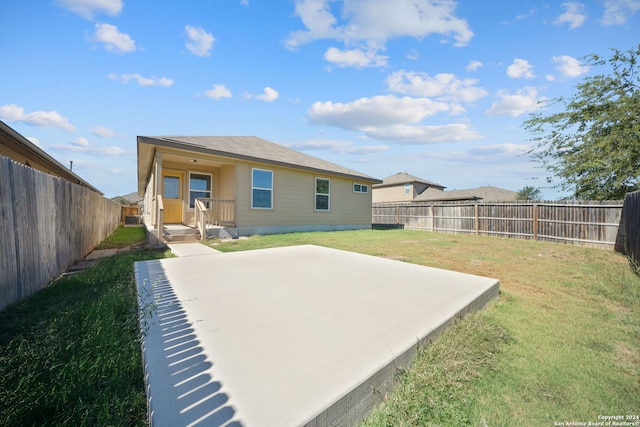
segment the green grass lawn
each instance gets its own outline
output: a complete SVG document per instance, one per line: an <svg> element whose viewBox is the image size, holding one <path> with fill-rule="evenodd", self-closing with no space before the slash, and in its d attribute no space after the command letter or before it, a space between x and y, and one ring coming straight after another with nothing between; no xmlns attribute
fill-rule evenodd
<svg viewBox="0 0 640 427"><path fill-rule="evenodd" d="M124 227L120 226L117 230L100 243L95 249L104 249L117 248L129 245L146 242L147 229L143 226L136 226Z"/></svg>
<svg viewBox="0 0 640 427"><path fill-rule="evenodd" d="M133 276L134 261L162 258L162 251L139 250L114 256L83 272L62 278L33 296L0 312L0 426L107 426L146 426L146 401L142 372L135 284ZM136 243L135 239L125 238L130 243Z"/></svg>
<svg viewBox="0 0 640 427"><path fill-rule="evenodd" d="M455 324L432 345L421 350L411 369L397 372L396 391L377 391L381 404L363 424L367 426L485 426L553 426L555 422L598 422L598 415L640 414L640 278L633 274L625 256L609 251L533 241L400 230L378 231L376 230L260 236L227 242L208 242L223 252L302 244L313 244L501 279L501 299L486 310ZM27 300L11 306L0 313L0 425L146 425L146 409L141 362L133 265L133 261L160 258L167 254L143 249L112 257L85 271L58 281Z"/></svg>
<svg viewBox="0 0 640 427"><path fill-rule="evenodd" d="M222 251L232 251L308 243L348 250L419 264L497 278L501 280L501 298L492 307L455 325L431 346L422 351L411 369L400 372L396 392L380 394L381 406L364 422L365 426L423 426L434 425L527 426L552 425L556 422L597 422L598 415L640 414L640 278L634 275L626 257L610 251L550 243L467 235L454 235L402 230L322 233L300 233L276 236L256 236L247 240L218 243L216 248Z"/></svg>

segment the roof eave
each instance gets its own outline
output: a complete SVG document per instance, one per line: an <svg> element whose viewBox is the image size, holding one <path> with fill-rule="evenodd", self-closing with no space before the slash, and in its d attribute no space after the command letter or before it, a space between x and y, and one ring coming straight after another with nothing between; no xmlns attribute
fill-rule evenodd
<svg viewBox="0 0 640 427"><path fill-rule="evenodd" d="M361 175L341 173L334 171L329 171L325 169L311 167L272 160L219 150L209 148L184 142L171 140L165 138L161 139L150 137L138 136L138 142L146 144L189 151L205 154L213 155L235 159L261 163L303 170L311 172L343 177L371 183L371 184L383 182L378 179ZM148 171L146 176L149 176L150 171Z"/></svg>

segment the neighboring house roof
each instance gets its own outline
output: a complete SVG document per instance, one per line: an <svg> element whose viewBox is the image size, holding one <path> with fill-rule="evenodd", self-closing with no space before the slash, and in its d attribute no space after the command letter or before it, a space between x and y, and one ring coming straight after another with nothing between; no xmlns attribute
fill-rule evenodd
<svg viewBox="0 0 640 427"><path fill-rule="evenodd" d="M131 204L135 204L140 202L143 201L143 197L140 197L137 192L133 192L125 195L119 196L114 197L113 199L122 199L130 203Z"/></svg>
<svg viewBox="0 0 640 427"><path fill-rule="evenodd" d="M490 186L483 186L475 188L460 190L444 191L438 190L434 188L430 188L414 198L414 202L435 201L451 201L472 200L495 201L509 201L516 200L518 195L517 192Z"/></svg>
<svg viewBox="0 0 640 427"><path fill-rule="evenodd" d="M19 163L24 164L45 173L59 177L73 183L83 186L103 195L103 193L64 166L36 145L0 120L0 155L8 157Z"/></svg>
<svg viewBox="0 0 640 427"><path fill-rule="evenodd" d="M382 183L373 185L373 188L380 188L392 186L402 185L408 183L417 183L424 184L430 187L435 187L443 189L447 188L437 183L432 182L409 174L405 172L400 172L393 175L387 177L382 180Z"/></svg>
<svg viewBox="0 0 640 427"><path fill-rule="evenodd" d="M347 177L373 183L380 183L380 180L361 173L297 151L292 149L254 136L156 136L150 137L138 136L138 177L139 191L143 194L147 176L149 176L155 150L152 146L159 146L237 159L264 163Z"/></svg>

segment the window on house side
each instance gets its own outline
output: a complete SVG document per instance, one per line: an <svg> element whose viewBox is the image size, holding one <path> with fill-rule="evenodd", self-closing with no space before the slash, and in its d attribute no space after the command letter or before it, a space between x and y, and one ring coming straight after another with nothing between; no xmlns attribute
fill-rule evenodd
<svg viewBox="0 0 640 427"><path fill-rule="evenodd" d="M257 169L253 168L252 171L252 187L251 204L252 208L261 209L272 209L273 205L273 172L268 170Z"/></svg>
<svg viewBox="0 0 640 427"><path fill-rule="evenodd" d="M190 173L189 178L189 208L195 208L195 198L211 198L211 175L206 174L194 173Z"/></svg>
<svg viewBox="0 0 640 427"><path fill-rule="evenodd" d="M411 194L411 184L407 183L405 184L404 185L404 194Z"/></svg>
<svg viewBox="0 0 640 427"><path fill-rule="evenodd" d="M330 211L330 182L328 179L320 178L316 178L315 183L315 211Z"/></svg>
<svg viewBox="0 0 640 427"><path fill-rule="evenodd" d="M364 194L368 193L368 186L363 184L355 184L354 182L353 187L353 192L360 193L364 193Z"/></svg>

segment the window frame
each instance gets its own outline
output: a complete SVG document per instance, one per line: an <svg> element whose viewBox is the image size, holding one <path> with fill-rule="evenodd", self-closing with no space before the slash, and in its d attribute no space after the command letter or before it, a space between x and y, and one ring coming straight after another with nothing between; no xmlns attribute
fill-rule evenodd
<svg viewBox="0 0 640 427"><path fill-rule="evenodd" d="M210 196L205 198L213 198L213 175L210 173L194 171L189 171L188 176L188 204L189 202L188 209L195 209L195 197L194 200L194 206L191 206L191 191L192 193L191 184L191 176L196 175L209 176L209 183L210 189L208 192ZM204 190L192 190L199 192L207 192Z"/></svg>
<svg viewBox="0 0 640 427"><path fill-rule="evenodd" d="M266 210L274 210L274 171L260 168L251 168L251 209ZM254 183L254 171L267 172L271 174L271 188L261 187L256 187ZM254 190L270 191L270 202L269 207L259 206L255 206L254 201Z"/></svg>
<svg viewBox="0 0 640 427"><path fill-rule="evenodd" d="M409 195L411 194L411 184L409 183L405 183L404 186L404 194Z"/></svg>
<svg viewBox="0 0 640 427"><path fill-rule="evenodd" d="M317 212L331 212L331 196L330 198L331 190L331 180L328 178L319 177L315 177L314 184L314 210ZM318 193L318 180L326 181L328 184L328 193ZM318 209L318 203L317 196L327 196L327 209Z"/></svg>
<svg viewBox="0 0 640 427"><path fill-rule="evenodd" d="M354 193L363 194L367 194L369 193L368 188L368 184L354 183L353 184L352 188ZM356 189L356 186L360 187L358 188L360 189Z"/></svg>

